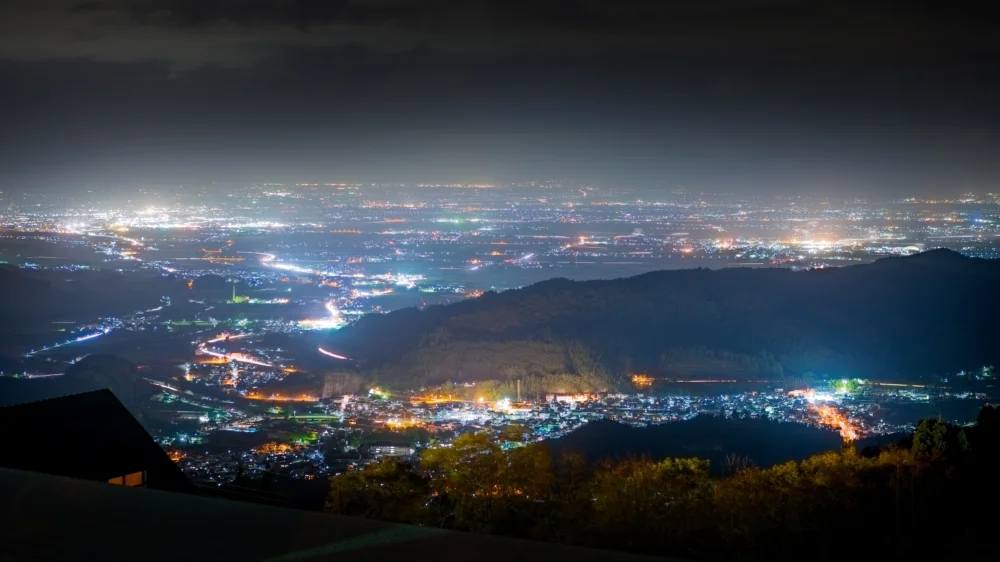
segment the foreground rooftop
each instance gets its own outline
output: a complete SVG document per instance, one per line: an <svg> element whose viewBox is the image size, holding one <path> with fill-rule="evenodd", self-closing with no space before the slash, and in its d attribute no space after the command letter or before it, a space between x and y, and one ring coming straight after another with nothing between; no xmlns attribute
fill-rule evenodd
<svg viewBox="0 0 1000 562"><path fill-rule="evenodd" d="M571 560L575 562L655 560L642 556L373 521L141 488L132 488L53 475L0 468L0 518L6 523L0 527L0 558L15 560L214 560L316 561L327 560L413 560L499 562L545 560Z"/></svg>

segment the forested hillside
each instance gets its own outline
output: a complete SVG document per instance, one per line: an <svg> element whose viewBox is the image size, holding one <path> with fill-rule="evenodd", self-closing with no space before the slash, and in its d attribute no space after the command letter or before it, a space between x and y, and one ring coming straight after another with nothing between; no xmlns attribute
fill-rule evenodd
<svg viewBox="0 0 1000 562"><path fill-rule="evenodd" d="M797 376L807 372L848 376L915 376L949 372L966 365L995 364L1000 351L992 336L1000 310L996 287L1000 286L1000 262L967 258L947 250L936 250L909 257L882 259L872 264L798 272L782 269L746 269L661 271L625 279L580 282L558 279L457 304L368 316L332 338L331 345L358 360L364 374L377 381L411 385L436 384L447 381L524 380L548 392L567 385L583 390L619 385L627 373L642 371L663 377L724 376L755 379ZM572 383L546 384L546 376L582 375Z"/></svg>

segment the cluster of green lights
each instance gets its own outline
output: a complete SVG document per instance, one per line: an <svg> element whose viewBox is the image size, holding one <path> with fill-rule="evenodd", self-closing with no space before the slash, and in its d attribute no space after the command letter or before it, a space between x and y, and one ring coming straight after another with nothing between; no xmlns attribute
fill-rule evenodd
<svg viewBox="0 0 1000 562"><path fill-rule="evenodd" d="M303 434L298 434L291 436L290 441L293 444L299 445L303 445L316 442L318 439L318 434L314 432Z"/></svg>
<svg viewBox="0 0 1000 562"><path fill-rule="evenodd" d="M208 415L211 421L216 422L220 422L225 421L230 418L230 414L223 410L215 409L210 411Z"/></svg>
<svg viewBox="0 0 1000 562"><path fill-rule="evenodd" d="M838 393L853 393L857 391L862 381L859 379L841 379L833 382L834 391Z"/></svg>
<svg viewBox="0 0 1000 562"><path fill-rule="evenodd" d="M369 390L369 397L379 398L383 400L388 400L390 396L389 392L381 389L382 388L376 387Z"/></svg>

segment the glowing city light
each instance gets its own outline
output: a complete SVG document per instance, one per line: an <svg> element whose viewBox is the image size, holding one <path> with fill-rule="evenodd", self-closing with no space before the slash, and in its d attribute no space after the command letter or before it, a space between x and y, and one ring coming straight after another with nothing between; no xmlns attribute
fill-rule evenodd
<svg viewBox="0 0 1000 562"><path fill-rule="evenodd" d="M817 405L813 404L809 407L819 415L819 424L830 427L838 430L842 438L848 442L858 440L858 429L846 416L833 406L827 405Z"/></svg>
<svg viewBox="0 0 1000 562"><path fill-rule="evenodd" d="M341 313L337 308L332 301L327 301L324 306L330 317L315 319L305 319L298 322L299 327L305 329L321 330L328 329L340 329L346 324Z"/></svg>
<svg viewBox="0 0 1000 562"><path fill-rule="evenodd" d="M633 374L631 378L632 384L638 388L649 388L653 386L654 379L644 374Z"/></svg>
<svg viewBox="0 0 1000 562"><path fill-rule="evenodd" d="M250 400L262 401L285 402L318 402L320 398L306 394L294 396L290 395L283 395L279 393L275 393L268 395L264 395L257 392L248 392L245 397Z"/></svg>

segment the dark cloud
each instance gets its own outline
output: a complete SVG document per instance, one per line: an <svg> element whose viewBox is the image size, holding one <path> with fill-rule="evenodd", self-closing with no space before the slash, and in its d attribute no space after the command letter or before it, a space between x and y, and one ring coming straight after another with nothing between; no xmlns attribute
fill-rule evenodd
<svg viewBox="0 0 1000 562"><path fill-rule="evenodd" d="M291 25L304 30L323 24L335 23L357 25L379 24L389 22L407 25L447 14L467 3L433 0L421 2L401 0L371 1L343 0L315 1L287 0L268 1L250 0L242 1L236 0L206 1L188 0L149 0L136 2L102 3L93 9L127 12L140 23L155 24L169 24L187 27L217 24L221 22L245 25L277 26Z"/></svg>
<svg viewBox="0 0 1000 562"><path fill-rule="evenodd" d="M529 2L450 0L112 0L81 2L77 0L8 1L2 26L5 38L0 41L0 56L19 59L87 56L99 60L165 60L183 69L207 63L248 66L289 48L327 47L354 44L385 53L425 48L435 52L501 54L524 53L542 56L590 54L612 50L683 56L701 55L819 58L902 58L918 60L997 54L994 16L972 3L888 2L871 1L709 0L686 2L651 2L647 0L534 0Z"/></svg>
<svg viewBox="0 0 1000 562"><path fill-rule="evenodd" d="M22 178L51 176L108 178L225 176L314 179L318 176L449 179L528 174L627 177L727 186L834 184L967 187L1000 177L991 155L1000 150L996 21L970 3L854 1L702 0L697 2L564 0L505 1L439 0L214 1L206 0L0 0L0 119L5 125L1 174Z"/></svg>

